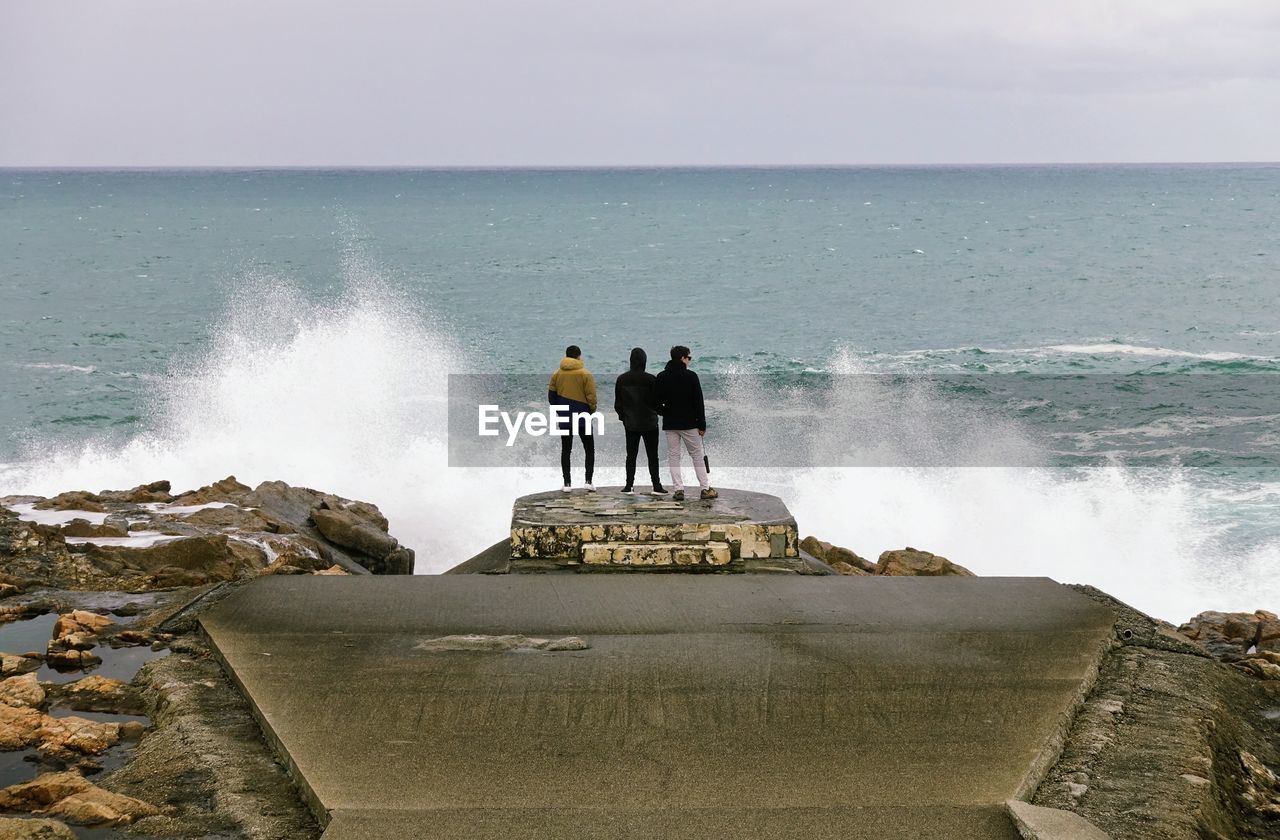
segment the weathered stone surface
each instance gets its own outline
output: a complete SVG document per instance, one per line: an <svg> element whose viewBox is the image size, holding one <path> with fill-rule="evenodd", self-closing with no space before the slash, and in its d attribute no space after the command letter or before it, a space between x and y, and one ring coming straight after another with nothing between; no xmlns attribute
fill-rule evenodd
<svg viewBox="0 0 1280 840"><path fill-rule="evenodd" d="M566 496L557 492L522 497L514 504L508 562L490 570L539 571L554 568L576 569L685 570L713 569L743 571L746 560L771 560L772 571L809 572L809 565L799 559L799 543L794 520L778 497L726 489L716 501L679 503L646 501L647 497L622 494L619 488L600 488L598 492Z"/></svg>
<svg viewBox="0 0 1280 840"><path fill-rule="evenodd" d="M45 701L45 692L38 681L35 674L29 673L22 676L15 676L0 681L0 703L15 707L39 708Z"/></svg>
<svg viewBox="0 0 1280 840"><path fill-rule="evenodd" d="M1006 804L1015 825L1024 840L1111 840L1107 834L1079 815L1059 809L1042 807L1018 800L1010 800Z"/></svg>
<svg viewBox="0 0 1280 840"><path fill-rule="evenodd" d="M32 672L38 670L43 662L41 657L30 657L5 653L0 653L0 677L9 677Z"/></svg>
<svg viewBox="0 0 1280 840"><path fill-rule="evenodd" d="M50 752L74 752L87 755L98 755L120 741L120 724L111 722L99 722L73 716L57 718L46 715L42 721L38 736L40 740L40 749Z"/></svg>
<svg viewBox="0 0 1280 840"><path fill-rule="evenodd" d="M1072 723L1059 759L1033 797L1034 804L1074 811L1117 840L1194 840L1274 835L1275 822L1245 806L1241 796L1247 785L1241 751L1276 761L1277 724L1258 712L1274 705L1267 685L1209 656L1202 648L1147 617L1089 587L1075 587L1117 610L1117 637L1127 640L1104 658L1096 684ZM1265 773L1258 789L1266 792ZM1265 794L1252 799L1265 803Z"/></svg>
<svg viewBox="0 0 1280 840"><path fill-rule="evenodd" d="M122 526L118 522L95 524L83 519L75 519L61 526L61 533L67 537L122 537L127 535L128 531L127 526Z"/></svg>
<svg viewBox="0 0 1280 840"><path fill-rule="evenodd" d="M731 562L729 544L721 542L685 543L627 543L593 542L582 545L582 562L589 565L602 566L646 567L725 567Z"/></svg>
<svg viewBox="0 0 1280 840"><path fill-rule="evenodd" d="M383 559L398 547L397 541L387 533L378 529L360 518L351 511L339 509L335 510L318 508L312 512L312 518L317 527L326 539L340 546L354 550L369 557Z"/></svg>
<svg viewBox="0 0 1280 840"><path fill-rule="evenodd" d="M1187 637L1198 642L1217 657L1229 660L1241 657L1252 647L1259 644L1259 638L1265 621L1269 634L1274 634L1278 626L1275 614L1260 610L1253 613L1208 611L1200 613L1177 629ZM1276 636L1270 635L1268 639L1268 649L1272 648Z"/></svg>
<svg viewBox="0 0 1280 840"><path fill-rule="evenodd" d="M874 572L879 575L896 576L974 576L972 572L944 557L910 547L899 550L884 551L880 556Z"/></svg>
<svg viewBox="0 0 1280 840"><path fill-rule="evenodd" d="M590 646L584 639L574 636L550 639L542 638L532 638L521 635L500 635L467 634L448 636L424 640L415 645L416 650L431 652L466 651L481 651L502 652L524 650L533 650L553 652L587 650Z"/></svg>
<svg viewBox="0 0 1280 840"><path fill-rule="evenodd" d="M113 620L107 616L83 610L75 610L71 612L60 615L54 625L52 633L54 639L61 639L74 634L83 635L95 635L113 624Z"/></svg>
<svg viewBox="0 0 1280 840"><path fill-rule="evenodd" d="M96 675L90 675L73 682L57 685L50 690L59 705L78 711L115 713L120 714L142 714L143 710L141 699L133 687L119 680Z"/></svg>
<svg viewBox="0 0 1280 840"><path fill-rule="evenodd" d="M0 840L76 840L76 835L69 827L60 821L49 819L0 818Z"/></svg>
<svg viewBox="0 0 1280 840"><path fill-rule="evenodd" d="M126 491L104 491L99 494L99 499L126 502L135 504L164 503L172 501L170 481L161 480L138 486Z"/></svg>
<svg viewBox="0 0 1280 840"><path fill-rule="evenodd" d="M36 709L10 706L6 704L0 704L0 751L18 750L34 746L38 741L38 734L44 716Z"/></svg>
<svg viewBox="0 0 1280 840"><path fill-rule="evenodd" d="M333 576L338 575L344 576L351 574L341 566L336 564L330 567L313 571L313 574Z"/></svg>
<svg viewBox="0 0 1280 840"><path fill-rule="evenodd" d="M799 548L819 560L826 563L843 575L858 575L875 574L876 564L861 557L851 550L809 536L800 541Z"/></svg>
<svg viewBox="0 0 1280 840"><path fill-rule="evenodd" d="M18 784L0 790L0 809L21 812L28 812L44 810L68 796L87 790L93 785L76 771L66 771L57 773L46 773L31 781Z"/></svg>
<svg viewBox="0 0 1280 840"><path fill-rule="evenodd" d="M216 502L223 502L239 504L244 497L251 492L251 488L237 481L234 476L229 476L223 479L195 490L186 492L173 499L174 505L187 506L205 504Z"/></svg>
<svg viewBox="0 0 1280 840"><path fill-rule="evenodd" d="M159 814L159 809L148 803L92 786L66 797L48 808L45 813L63 818L69 822L84 825L126 825L138 819Z"/></svg>
<svg viewBox="0 0 1280 840"><path fill-rule="evenodd" d="M51 498L40 501L34 504L36 509L47 510L79 510L89 512L105 512L106 508L100 498L95 494L85 491L68 491Z"/></svg>

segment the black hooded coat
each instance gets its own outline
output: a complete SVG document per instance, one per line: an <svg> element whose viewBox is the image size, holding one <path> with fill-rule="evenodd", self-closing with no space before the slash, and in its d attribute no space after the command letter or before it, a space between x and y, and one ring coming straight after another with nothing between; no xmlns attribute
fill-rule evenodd
<svg viewBox="0 0 1280 840"><path fill-rule="evenodd" d="M658 402L656 377L646 372L647 356L642 348L633 348L630 357L630 370L617 378L615 390L615 411L627 431L637 432L653 431L658 428Z"/></svg>

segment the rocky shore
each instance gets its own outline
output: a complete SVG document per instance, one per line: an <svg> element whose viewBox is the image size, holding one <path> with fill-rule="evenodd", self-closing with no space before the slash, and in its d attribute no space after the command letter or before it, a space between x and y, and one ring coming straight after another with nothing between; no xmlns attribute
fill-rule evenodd
<svg viewBox="0 0 1280 840"><path fill-rule="evenodd" d="M415 558L390 535L387 521L374 505L276 481L249 487L229 478L176 495L165 481L120 491L0 498L0 759L0 838L102 836L104 831L163 837L318 838L321 829L267 743L242 696L234 689L197 631L196 617L241 585L263 575L411 574ZM1280 648L1280 618L1271 613L1202 613L1179 627L1150 618L1089 587L1075 587L1117 611L1115 640L1062 737L1058 757L1031 798L1032 803L1077 814L1114 839L1280 837ZM939 555L909 547L882 552L874 563L848 549L806 536L798 549L830 573L853 576L972 576L972 572Z"/></svg>
<svg viewBox="0 0 1280 840"><path fill-rule="evenodd" d="M318 838L319 828L266 743L243 698L234 690L196 631L195 616L242 584L264 575L411 574L415 556L390 535L387 521L374 505L278 482L249 487L229 478L177 495L164 480L122 491L71 491L52 497L0 498L0 757L11 758L0 764L0 838L69 837L108 830L167 837Z"/></svg>

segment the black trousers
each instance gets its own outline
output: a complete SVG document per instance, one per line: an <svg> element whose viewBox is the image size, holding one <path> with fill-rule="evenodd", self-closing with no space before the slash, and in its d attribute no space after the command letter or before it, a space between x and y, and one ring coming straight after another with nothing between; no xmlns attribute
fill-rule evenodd
<svg viewBox="0 0 1280 840"><path fill-rule="evenodd" d="M657 487L661 485L658 463L658 440L659 432L657 428L647 431L636 431L626 430L626 486L631 487L634 482L637 464L637 458L640 441L644 441L651 481L653 486Z"/></svg>
<svg viewBox="0 0 1280 840"><path fill-rule="evenodd" d="M595 455L594 438L591 433L590 422L584 418L577 425L576 431L582 442L585 454L585 483L591 484L593 476ZM565 487L571 485L570 467L573 442L573 434L569 432L561 437L561 464L563 479Z"/></svg>

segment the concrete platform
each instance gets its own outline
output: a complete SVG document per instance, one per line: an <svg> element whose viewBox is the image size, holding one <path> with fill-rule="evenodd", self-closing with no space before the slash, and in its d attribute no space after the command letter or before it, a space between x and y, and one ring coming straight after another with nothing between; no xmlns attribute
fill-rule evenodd
<svg viewBox="0 0 1280 840"><path fill-rule="evenodd" d="M1029 794L1056 755L1057 744L1114 634L1110 611L1048 579L749 576L460 575L406 578L289 577L259 579L211 610L201 624L327 828L325 838L387 837L579 840L590 838L1017 838L1002 803ZM421 642L459 634L581 637L585 650L450 649L451 641L420 649Z"/></svg>
<svg viewBox="0 0 1280 840"><path fill-rule="evenodd" d="M779 497L750 491L721 489L716 500L699 500L696 488L684 502L645 493L623 494L620 487L601 487L594 492L578 491L568 494L555 491L519 497L513 506L508 571L738 572L771 571L811 573L811 569L799 556L797 523Z"/></svg>

